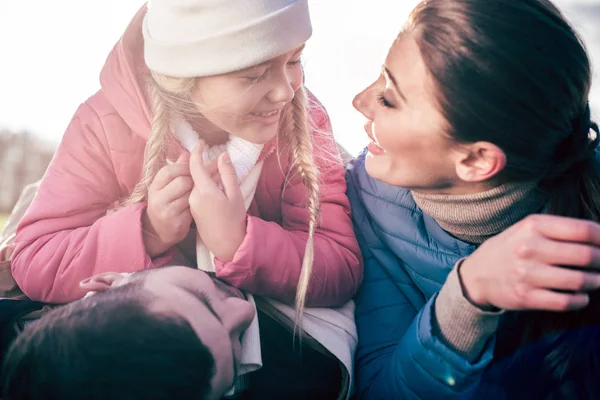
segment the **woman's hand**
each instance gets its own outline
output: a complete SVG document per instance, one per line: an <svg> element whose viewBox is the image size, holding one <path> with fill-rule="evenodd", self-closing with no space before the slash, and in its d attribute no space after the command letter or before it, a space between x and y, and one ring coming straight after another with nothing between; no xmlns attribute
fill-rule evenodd
<svg viewBox="0 0 600 400"><path fill-rule="evenodd" d="M482 308L495 307L510 310L540 310L565 311L583 308L589 303L589 292L600 288L600 224L589 221L546 215L534 215L528 217L501 233L485 242L469 257L462 262L459 272L465 293L472 303Z"/></svg>
<svg viewBox="0 0 600 400"><path fill-rule="evenodd" d="M227 153L220 156L218 160L218 173L212 173L203 162L202 156L205 145L201 143L192 151L190 161L190 170L194 184L193 189L189 197L189 206L199 234L202 240L209 250L219 259L226 262L231 261L246 236L246 211L238 177ZM220 182L223 189L218 188Z"/></svg>

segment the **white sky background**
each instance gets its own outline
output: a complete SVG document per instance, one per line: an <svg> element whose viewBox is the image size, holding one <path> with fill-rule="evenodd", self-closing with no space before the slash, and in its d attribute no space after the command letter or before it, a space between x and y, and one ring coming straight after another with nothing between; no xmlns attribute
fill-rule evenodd
<svg viewBox="0 0 600 400"><path fill-rule="evenodd" d="M144 2L143 0L104 0L100 1L78 0L0 0L0 126L15 130L29 130L51 144L57 144L78 105L99 89L98 77L107 55L121 35L130 19ZM314 32L305 52L304 60L308 87L317 95L327 108L333 121L336 138L353 153L357 153L366 143L363 127L364 118L351 107L352 97L377 77L388 48L409 12L418 0L310 0ZM576 24L588 42L599 37L596 24ZM600 4L600 0L559 0L558 4L570 7L572 3Z"/></svg>

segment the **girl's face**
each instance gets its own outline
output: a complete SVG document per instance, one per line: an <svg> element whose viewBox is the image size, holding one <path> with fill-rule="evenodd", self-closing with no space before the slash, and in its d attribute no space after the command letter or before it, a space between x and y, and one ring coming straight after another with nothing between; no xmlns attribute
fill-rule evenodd
<svg viewBox="0 0 600 400"><path fill-rule="evenodd" d="M376 179L392 185L421 191L442 192L451 192L462 183L456 173L455 167L459 154L450 138L445 134L447 123L440 111L435 97L436 89L421 56L420 51L415 41L408 36L400 38L393 44L379 78L354 99L354 107L368 119L365 128L371 141L366 161L367 172Z"/></svg>
<svg viewBox="0 0 600 400"><path fill-rule="evenodd" d="M194 100L203 116L222 133L235 136L257 144L262 144L268 142L276 137L283 108L293 99L295 92L303 82L303 71L300 60L304 45L298 48L254 67L231 73L220 75L198 78L194 96Z"/></svg>

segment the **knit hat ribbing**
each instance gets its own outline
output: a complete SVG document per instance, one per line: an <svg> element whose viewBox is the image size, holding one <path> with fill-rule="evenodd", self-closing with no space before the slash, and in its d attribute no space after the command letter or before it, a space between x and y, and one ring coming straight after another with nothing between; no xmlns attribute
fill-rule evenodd
<svg viewBox="0 0 600 400"><path fill-rule="evenodd" d="M175 77L196 77L222 74L244 69L264 62L299 47L310 38L312 31L307 0L149 0L148 10L143 22L144 54L147 66L153 71Z"/></svg>

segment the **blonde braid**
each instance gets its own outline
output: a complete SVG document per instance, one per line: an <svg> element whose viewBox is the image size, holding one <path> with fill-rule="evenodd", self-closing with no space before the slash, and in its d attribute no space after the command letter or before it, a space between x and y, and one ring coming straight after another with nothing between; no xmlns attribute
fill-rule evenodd
<svg viewBox="0 0 600 400"><path fill-rule="evenodd" d="M142 202L147 200L148 192L150 186L160 169L166 165L171 145L175 139L171 129L171 123L174 116L189 114L192 93L195 83L194 78L175 78L152 73L148 85L148 91L154 116L151 126L150 135L145 149L142 175L129 197L123 204L124 205Z"/></svg>
<svg viewBox="0 0 600 400"><path fill-rule="evenodd" d="M154 117L151 126L150 136L145 148L143 169L141 178L134 188L127 203L137 203L146 201L150 185L158 172L166 163L167 147L164 145L170 130L170 116L167 108L161 100L159 91L154 85L150 85L149 93L151 98L152 108L154 113Z"/></svg>
<svg viewBox="0 0 600 400"><path fill-rule="evenodd" d="M319 217L320 206L319 191L319 172L314 162L312 137L308 122L308 102L305 87L300 87L297 91L287 114L286 122L292 128L288 130L288 134L292 165L296 170L308 192L307 206L309 214L308 236L299 280L296 295L296 318L295 323L296 329L302 332L302 321L308 288L310 281L314 259L314 236Z"/></svg>

